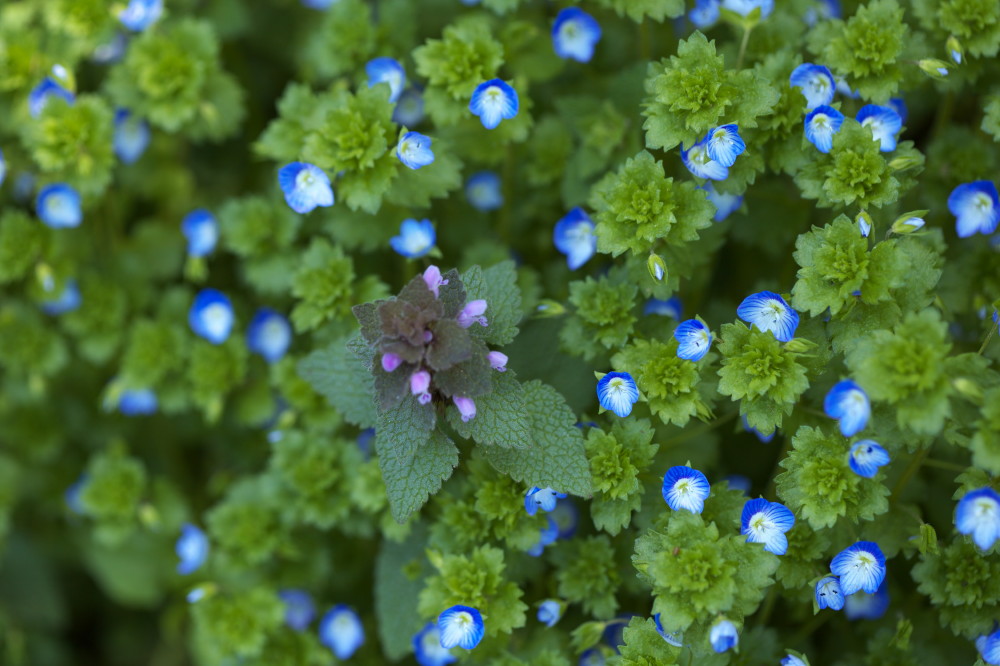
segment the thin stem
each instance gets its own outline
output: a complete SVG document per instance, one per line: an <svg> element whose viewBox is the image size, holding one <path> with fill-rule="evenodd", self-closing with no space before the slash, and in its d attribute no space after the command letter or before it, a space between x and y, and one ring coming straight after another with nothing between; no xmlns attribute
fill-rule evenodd
<svg viewBox="0 0 1000 666"><path fill-rule="evenodd" d="M773 496L776 491L776 478L779 469L780 463L787 454L791 446L791 436L787 435L783 437L783 445L776 458L774 468L771 473L769 482L765 492L765 496Z"/></svg>
<svg viewBox="0 0 1000 666"><path fill-rule="evenodd" d="M769 590L763 607L757 619L757 625L762 627L766 626L777 600L777 595L775 592L775 585L772 585Z"/></svg>
<svg viewBox="0 0 1000 666"><path fill-rule="evenodd" d="M741 69L748 44L749 38L752 28L745 28L740 46L736 63L736 68L737 70Z"/></svg>
<svg viewBox="0 0 1000 666"><path fill-rule="evenodd" d="M723 425L734 418L739 412L732 412L713 421L699 428L689 430L685 429L681 434L667 440L663 443L663 448L675 444L679 443L691 438L713 430Z"/></svg>
<svg viewBox="0 0 1000 666"><path fill-rule="evenodd" d="M985 339L977 353L977 355L983 355L984 352L992 337L997 330L1000 325L1000 323L995 323L990 329Z"/></svg>
<svg viewBox="0 0 1000 666"><path fill-rule="evenodd" d="M894 504L898 499L905 487L924 461L929 452L929 448L924 448L914 455L907 467L893 489L890 498L890 504Z"/></svg>
<svg viewBox="0 0 1000 666"><path fill-rule="evenodd" d="M959 464L930 458L926 458L922 463L924 466L933 467L946 470L958 472L963 472L968 468Z"/></svg>
<svg viewBox="0 0 1000 666"><path fill-rule="evenodd" d="M643 21L638 24L639 34L639 50L640 60L647 61L651 59L651 48L649 30L647 21Z"/></svg>
<svg viewBox="0 0 1000 666"><path fill-rule="evenodd" d="M835 613L822 613L822 612L812 617L814 618L787 643L790 645L797 645L807 638L832 617Z"/></svg>

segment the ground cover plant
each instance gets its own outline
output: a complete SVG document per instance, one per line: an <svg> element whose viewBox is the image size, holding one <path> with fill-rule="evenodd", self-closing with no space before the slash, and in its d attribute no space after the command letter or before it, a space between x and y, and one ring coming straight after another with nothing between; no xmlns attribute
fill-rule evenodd
<svg viewBox="0 0 1000 666"><path fill-rule="evenodd" d="M15 666L320 666L333 663L532 666L1000 664L1000 233L1000 5L993 0L421 0L9 0L0 10L0 663Z"/></svg>

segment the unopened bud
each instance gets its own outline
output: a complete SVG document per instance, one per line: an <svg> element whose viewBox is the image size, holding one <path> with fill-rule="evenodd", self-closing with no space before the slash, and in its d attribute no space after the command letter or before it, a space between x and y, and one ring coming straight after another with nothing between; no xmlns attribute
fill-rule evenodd
<svg viewBox="0 0 1000 666"><path fill-rule="evenodd" d="M870 235L873 224L873 221L870 215L866 211L862 211L856 216L855 220L858 225L861 235L866 238Z"/></svg>
<svg viewBox="0 0 1000 666"><path fill-rule="evenodd" d="M918 210L905 213L897 218L893 223L890 229L891 233L898 234L909 234L922 228L926 224L922 216L927 214L928 210Z"/></svg>
<svg viewBox="0 0 1000 666"><path fill-rule="evenodd" d="M650 254L647 261L647 268L652 278L657 281L661 281L665 278L667 271L664 260L658 255L654 254Z"/></svg>
<svg viewBox="0 0 1000 666"><path fill-rule="evenodd" d="M960 41L953 35L948 38L946 42L946 48L950 56L955 63L956 64L961 64L964 56L964 49Z"/></svg>
<svg viewBox="0 0 1000 666"><path fill-rule="evenodd" d="M938 79L942 79L948 76L949 72L948 67L948 63L939 59L927 58L918 61L918 65L923 72L932 78Z"/></svg>

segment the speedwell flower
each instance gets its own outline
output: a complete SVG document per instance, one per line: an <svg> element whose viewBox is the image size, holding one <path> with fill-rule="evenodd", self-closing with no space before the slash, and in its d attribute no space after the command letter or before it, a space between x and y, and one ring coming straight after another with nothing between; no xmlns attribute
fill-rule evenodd
<svg viewBox="0 0 1000 666"><path fill-rule="evenodd" d="M719 20L720 14L720 6L721 0L696 0L694 8L689 11L688 18L692 23L696 27L703 30L712 26Z"/></svg>
<svg viewBox="0 0 1000 666"><path fill-rule="evenodd" d="M786 656L782 658L780 662L779 661L780 666L807 666L809 665L799 657L791 654L787 654Z"/></svg>
<svg viewBox="0 0 1000 666"><path fill-rule="evenodd" d="M1000 495L991 488L986 487L967 492L959 502L956 511L955 525L958 531L963 534L971 535L973 540L980 549L987 550L1000 538Z"/></svg>
<svg viewBox="0 0 1000 666"><path fill-rule="evenodd" d="M710 494L710 485L703 473L687 466L673 466L665 474L661 491L665 501L673 511L686 510L699 515L704 507L704 502Z"/></svg>
<svg viewBox="0 0 1000 666"><path fill-rule="evenodd" d="M844 120L843 113L829 106L824 105L816 108L806 116L804 122L806 139L816 147L821 153L829 153L832 148L833 135L839 132Z"/></svg>
<svg viewBox="0 0 1000 666"><path fill-rule="evenodd" d="M852 470L860 476L867 478L873 478L880 467L890 463L889 453L881 446L872 440L860 440L852 446L850 452L849 464Z"/></svg>
<svg viewBox="0 0 1000 666"><path fill-rule="evenodd" d="M143 32L159 19L163 10L163 0L130 0L128 4L117 16L124 27L133 32Z"/></svg>
<svg viewBox="0 0 1000 666"><path fill-rule="evenodd" d="M728 168L711 158L707 151L707 137L687 150L681 150L681 158L686 168L696 177L714 180L725 180L728 176Z"/></svg>
<svg viewBox="0 0 1000 666"><path fill-rule="evenodd" d="M556 223L553 236L554 245L558 251L567 256L567 263L570 270L575 270L587 262L596 253L597 238L594 232L595 226L592 220L582 208L575 207Z"/></svg>
<svg viewBox="0 0 1000 666"><path fill-rule="evenodd" d="M561 617L562 611L562 605L557 601L549 598L541 603L537 612L537 619L549 627L554 626Z"/></svg>
<svg viewBox="0 0 1000 666"><path fill-rule="evenodd" d="M766 18L773 12L774 6L774 0L722 0L722 8L736 13L744 17L748 16L753 10L760 9L760 19Z"/></svg>
<svg viewBox="0 0 1000 666"><path fill-rule="evenodd" d="M950 211L956 218L956 230L959 237L964 238L971 236L976 233L991 234L996 230L1000 219L1000 200L996 186L990 181L983 180L959 185L953 190L948 199L948 206Z"/></svg>
<svg viewBox="0 0 1000 666"><path fill-rule="evenodd" d="M746 297L737 309L737 314L740 319L764 331L771 331L778 341L787 342L793 338L799 322L799 314L778 294L766 290Z"/></svg>
<svg viewBox="0 0 1000 666"><path fill-rule="evenodd" d="M47 77L29 93L28 102L29 113L32 117L36 117L40 115L50 100L54 98L62 98L67 104L72 105L75 101L75 97L74 93L67 89L54 79L50 77Z"/></svg>
<svg viewBox="0 0 1000 666"><path fill-rule="evenodd" d="M381 83L388 83L390 90L389 102L396 103L403 91L406 80L406 74L400 63L395 59L387 57L378 57L368 62L365 67L368 80L368 87L370 88Z"/></svg>
<svg viewBox="0 0 1000 666"><path fill-rule="evenodd" d="M536 514L539 508L546 512L553 511L557 504L557 500L567 497L566 493L561 493L549 487L543 488L533 487L526 492L524 502L525 508L528 514L532 516Z"/></svg>
<svg viewBox="0 0 1000 666"><path fill-rule="evenodd" d="M655 626L657 631L664 641L673 646L679 648L684 646L679 634L665 632L661 622L661 614L656 612L653 616Z"/></svg>
<svg viewBox="0 0 1000 666"><path fill-rule="evenodd" d="M739 134L737 124L726 124L711 130L707 135L705 148L710 159L726 167L731 167L735 162L736 158L746 150L745 142Z"/></svg>
<svg viewBox="0 0 1000 666"><path fill-rule="evenodd" d="M526 550L527 554L533 557L538 557L544 552L544 548L553 543L563 535L554 517L548 515L546 527L542 528L539 533L539 539L536 543Z"/></svg>
<svg viewBox="0 0 1000 666"><path fill-rule="evenodd" d="M60 293L56 298L41 302L40 307L45 314L52 316L57 316L78 309L82 303L82 297L78 286L75 280L70 279L66 283Z"/></svg>
<svg viewBox="0 0 1000 666"><path fill-rule="evenodd" d="M466 198L472 206L478 210L486 212L498 209L503 205L503 198L499 176L493 171L483 171L472 175L467 181L465 187Z"/></svg>
<svg viewBox="0 0 1000 666"><path fill-rule="evenodd" d="M196 209L183 218L181 225L181 230L188 242L187 252L191 257L201 257L210 254L214 249L218 240L219 230L217 220L209 211L202 209Z"/></svg>
<svg viewBox="0 0 1000 666"><path fill-rule="evenodd" d="M701 188L706 192L706 198L712 203L716 210L713 216L713 221L718 222L723 221L740 207L743 201L743 195L727 194L718 192L710 181L704 184Z"/></svg>
<svg viewBox="0 0 1000 666"><path fill-rule="evenodd" d="M777 429L767 435L762 433L754 427L750 425L745 415L741 416L742 425L745 431L749 432L755 435L760 442L765 443L770 443L777 433Z"/></svg>
<svg viewBox="0 0 1000 666"><path fill-rule="evenodd" d="M113 148L115 153L124 163L129 164L133 163L140 158L147 148L150 141L151 135L148 123L144 120L135 116L126 109L118 109L115 114L114 122Z"/></svg>
<svg viewBox="0 0 1000 666"><path fill-rule="evenodd" d="M597 393L600 405L603 409L613 411L618 417L625 417L629 415L635 402L639 401L639 393L632 376L626 372L612 372L605 374L597 383Z"/></svg>
<svg viewBox="0 0 1000 666"><path fill-rule="evenodd" d="M869 620L877 620L883 616L889 605L889 597L886 583L883 581L876 592L871 594L861 591L857 592L846 597L844 604L844 613L848 620L864 619Z"/></svg>
<svg viewBox="0 0 1000 666"><path fill-rule="evenodd" d="M322 644L331 649L338 659L345 660L351 657L365 642L364 628L359 617L355 611L346 605L338 604L326 612L320 621L318 629L319 637Z"/></svg>
<svg viewBox="0 0 1000 666"><path fill-rule="evenodd" d="M278 182L284 194L287 203L296 213L307 213L318 207L328 207L333 205L335 199L330 180L326 173L318 167L312 164L300 162L292 162L281 168L278 173Z"/></svg>
<svg viewBox="0 0 1000 666"><path fill-rule="evenodd" d="M670 298L663 300L652 298L645 303L643 315L649 315L653 314L667 316L679 321L683 311L682 303L677 295Z"/></svg>
<svg viewBox="0 0 1000 666"><path fill-rule="evenodd" d="M897 134L902 130L902 118L892 107L869 104L862 107L857 114L856 119L863 127L868 127L872 132L873 140L880 142L880 152L890 152L896 149L897 142Z"/></svg>
<svg viewBox="0 0 1000 666"><path fill-rule="evenodd" d="M995 629L991 634L979 636L975 643L976 647L985 663L995 666L1000 665L1000 629Z"/></svg>
<svg viewBox="0 0 1000 666"><path fill-rule="evenodd" d="M596 45L601 37L601 28L598 22L591 16L579 8L571 7L562 9L558 14L552 28L552 39L555 52L560 58L571 59L586 63L591 60Z"/></svg>
<svg viewBox="0 0 1000 666"><path fill-rule="evenodd" d="M795 517L791 510L779 503L771 502L763 498L759 498L745 502L741 518L742 534L747 535L747 543L763 543L766 551L782 556L787 551L788 543L785 533L794 527Z"/></svg>
<svg viewBox="0 0 1000 666"><path fill-rule="evenodd" d="M710 642L713 649L716 653L723 653L735 647L738 643L739 638L737 630L734 624L729 619L721 619L714 624L710 631Z"/></svg>
<svg viewBox="0 0 1000 666"><path fill-rule="evenodd" d="M441 646L448 649L458 646L470 650L476 647L484 636L484 624L480 612L474 608L462 605L455 605L439 614L438 627L441 633Z"/></svg>
<svg viewBox="0 0 1000 666"><path fill-rule="evenodd" d="M315 616L315 607L311 596L307 591L299 589L283 589L278 592L278 596L285 603L285 624L292 629L300 632L306 629Z"/></svg>
<svg viewBox="0 0 1000 666"><path fill-rule="evenodd" d="M836 577L828 576L818 581L815 587L814 594L818 607L821 610L829 607L831 610L838 611L844 607L845 602L845 598L842 592L839 581Z"/></svg>
<svg viewBox="0 0 1000 666"><path fill-rule="evenodd" d="M413 259L423 257L433 248L436 241L436 234L432 223L426 219L418 221L414 219L406 219L401 223L399 236L390 237L390 244L393 250L404 257Z"/></svg>
<svg viewBox="0 0 1000 666"><path fill-rule="evenodd" d="M437 625L431 621L423 629L414 636L412 641L415 659L420 666L444 666L457 661L457 657L451 654L450 650L445 648L441 644L441 632Z"/></svg>
<svg viewBox="0 0 1000 666"><path fill-rule="evenodd" d="M824 400L824 410L827 416L839 420L840 430L845 437L850 437L858 433L866 427L870 414L870 405L868 397L864 390L853 381L848 379L840 381L831 388Z"/></svg>
<svg viewBox="0 0 1000 666"><path fill-rule="evenodd" d="M417 126L424 118L424 103L422 94L417 88L409 88L402 93L394 108L393 112L392 121L398 125L409 127Z"/></svg>
<svg viewBox="0 0 1000 666"><path fill-rule="evenodd" d="M433 163L435 158L434 154L431 148L432 141L429 137L414 131L410 131L403 135L397 146L396 155L403 164L409 168L416 170Z"/></svg>
<svg viewBox="0 0 1000 666"><path fill-rule="evenodd" d="M249 325L247 332L247 346L251 352L260 354L269 363L274 363L278 361L285 355L292 341L292 328L287 318L272 309L264 307L258 310Z"/></svg>
<svg viewBox="0 0 1000 666"><path fill-rule="evenodd" d="M712 341L712 336L710 331L704 323L696 319L691 319L681 323L675 330L673 335L678 342L677 356L685 360L698 361L702 359L710 349Z"/></svg>
<svg viewBox="0 0 1000 666"><path fill-rule="evenodd" d="M2 150L0 150L0 185L4 182L5 177L7 168L5 158L4 160L4 155Z"/></svg>
<svg viewBox="0 0 1000 666"><path fill-rule="evenodd" d="M145 388L139 389L127 389L122 391L118 399L117 409L122 414L126 416L142 416L155 414L158 409L158 400L156 395L151 389ZM105 409L109 408L106 404Z"/></svg>
<svg viewBox="0 0 1000 666"><path fill-rule="evenodd" d="M836 85L832 74L827 67L810 63L805 63L796 67L790 76L790 85L800 89L807 102L807 110L811 110L821 106L829 105L834 99Z"/></svg>
<svg viewBox="0 0 1000 666"><path fill-rule="evenodd" d="M842 591L844 595L851 595L859 590L863 590L868 593L874 593L885 578L886 574L886 558L875 542L861 541L845 549L833 558L830 569L833 574L839 577Z"/></svg>
<svg viewBox="0 0 1000 666"><path fill-rule="evenodd" d="M517 114L519 109L519 101L517 93L510 85L500 79L492 79L477 86L470 99L469 110L478 117L485 128L491 130L497 127L502 120L514 118Z"/></svg>
<svg viewBox="0 0 1000 666"><path fill-rule="evenodd" d="M81 199L79 193L69 185L64 183L57 183L46 186L39 191L36 201L36 211L39 218L43 223L52 228L70 228L79 226L82 221Z"/></svg>
<svg viewBox="0 0 1000 666"><path fill-rule="evenodd" d="M188 318L190 327L194 333L216 345L223 343L228 337L234 323L234 314L230 299L220 291L210 288L205 288L198 293L190 309Z"/></svg>
<svg viewBox="0 0 1000 666"><path fill-rule="evenodd" d="M202 530L193 524L185 523L182 527L181 534L175 545L175 551L180 560L176 570L182 575L189 575L201 567L207 559L209 550L208 538Z"/></svg>

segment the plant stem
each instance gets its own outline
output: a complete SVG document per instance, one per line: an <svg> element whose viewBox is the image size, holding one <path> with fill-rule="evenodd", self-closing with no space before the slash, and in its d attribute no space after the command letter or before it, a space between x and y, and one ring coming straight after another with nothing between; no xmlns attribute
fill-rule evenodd
<svg viewBox="0 0 1000 666"><path fill-rule="evenodd" d="M929 447L916 452L912 459L893 489L889 500L890 504L894 504L898 499L902 491L921 465L929 452Z"/></svg>
<svg viewBox="0 0 1000 666"><path fill-rule="evenodd" d="M740 46L736 63L736 68L737 70L741 69L752 28L745 28Z"/></svg>
<svg viewBox="0 0 1000 666"><path fill-rule="evenodd" d="M643 21L638 24L639 32L638 36L639 44L639 52L640 60L647 61L651 59L651 48L649 30L647 21Z"/></svg>
<svg viewBox="0 0 1000 666"><path fill-rule="evenodd" d="M757 625L762 627L766 626L777 600L777 595L775 591L776 584L772 584L769 590L762 609L757 620Z"/></svg>
<svg viewBox="0 0 1000 666"><path fill-rule="evenodd" d="M1000 324L995 323L990 329L986 337L976 355L983 355L984 352L992 337L997 330Z"/></svg>
<svg viewBox="0 0 1000 666"><path fill-rule="evenodd" d="M946 470L958 472L963 472L968 468L959 464L930 458L926 458L922 464L929 467L933 467Z"/></svg>

